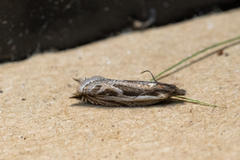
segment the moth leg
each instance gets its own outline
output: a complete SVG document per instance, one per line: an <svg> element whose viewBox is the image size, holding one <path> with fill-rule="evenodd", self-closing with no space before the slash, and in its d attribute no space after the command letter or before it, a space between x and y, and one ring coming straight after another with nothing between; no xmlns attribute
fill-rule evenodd
<svg viewBox="0 0 240 160"><path fill-rule="evenodd" d="M173 93L169 91L164 89L156 89L154 90L149 90L142 93L134 97L133 99L138 98L136 97L146 94L152 95L150 94L153 93L157 91L161 91L165 93L168 93L170 95ZM155 94L155 96L156 96L156 95Z"/></svg>
<svg viewBox="0 0 240 160"><path fill-rule="evenodd" d="M154 92L156 90L149 90L147 91L146 91L134 97L133 99L135 99L140 96L145 94Z"/></svg>

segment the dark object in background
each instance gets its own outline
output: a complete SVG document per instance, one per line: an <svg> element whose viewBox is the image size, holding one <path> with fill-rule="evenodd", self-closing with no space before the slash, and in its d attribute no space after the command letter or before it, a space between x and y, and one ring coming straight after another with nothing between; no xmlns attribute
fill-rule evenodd
<svg viewBox="0 0 240 160"><path fill-rule="evenodd" d="M53 49L61 50L74 47L126 31L133 29L143 29L153 25L157 26L175 22L214 11L222 11L240 6L239 0L129 0L103 0L99 1L95 0L51 0L43 1L37 0L33 1L27 0L15 0L11 1L7 0L0 0L0 62L20 60L27 58L35 52L41 52Z"/></svg>
<svg viewBox="0 0 240 160"><path fill-rule="evenodd" d="M223 55L223 49L222 49L218 51L217 55L219 56Z"/></svg>

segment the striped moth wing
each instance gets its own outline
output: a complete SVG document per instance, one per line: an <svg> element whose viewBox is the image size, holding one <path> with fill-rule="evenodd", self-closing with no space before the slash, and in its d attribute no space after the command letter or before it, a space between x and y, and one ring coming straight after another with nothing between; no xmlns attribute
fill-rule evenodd
<svg viewBox="0 0 240 160"><path fill-rule="evenodd" d="M186 91L175 86L176 85L160 83L156 81L141 81L123 80L119 80L109 79L99 76L94 76L91 78L86 78L74 79L79 83L79 87L77 88L77 92L70 98L74 98L94 104L99 105L113 107L129 106L130 107L145 106L152 105L176 95L185 95Z"/></svg>

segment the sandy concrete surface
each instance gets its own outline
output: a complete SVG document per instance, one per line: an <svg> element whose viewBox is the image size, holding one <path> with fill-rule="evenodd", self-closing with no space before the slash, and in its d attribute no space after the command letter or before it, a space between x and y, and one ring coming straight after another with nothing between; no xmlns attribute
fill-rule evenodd
<svg viewBox="0 0 240 160"><path fill-rule="evenodd" d="M170 74L159 81L172 84L187 90L187 97L218 105L219 107L215 108L184 102L172 102L146 107L139 107L133 108L123 107L119 108L96 106L68 98L76 91L77 83L71 78L90 77L98 75L114 79L148 80L152 77L147 73L140 75L141 71L148 69L155 75L194 53L211 45L240 35L240 9L198 18L180 23L157 28L153 28L142 32L136 32L125 34L73 49L56 53L37 54L22 62L5 63L0 65L0 128L0 159L196 159L239 159L240 153L240 42L229 46L225 45L206 52L174 69ZM218 55L217 51L227 46L223 51L223 55Z"/></svg>

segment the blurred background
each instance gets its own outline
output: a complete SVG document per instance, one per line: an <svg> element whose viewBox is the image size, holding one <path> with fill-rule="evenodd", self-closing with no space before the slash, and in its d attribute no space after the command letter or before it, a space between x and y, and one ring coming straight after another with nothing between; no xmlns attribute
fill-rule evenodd
<svg viewBox="0 0 240 160"><path fill-rule="evenodd" d="M105 38L138 30L143 30L150 27L154 27L178 22L207 14L226 11L240 6L240 0L129 0L44 0L0 0L0 62L16 61L25 59L35 53L40 53L48 51L57 51L71 48L89 43Z"/></svg>

